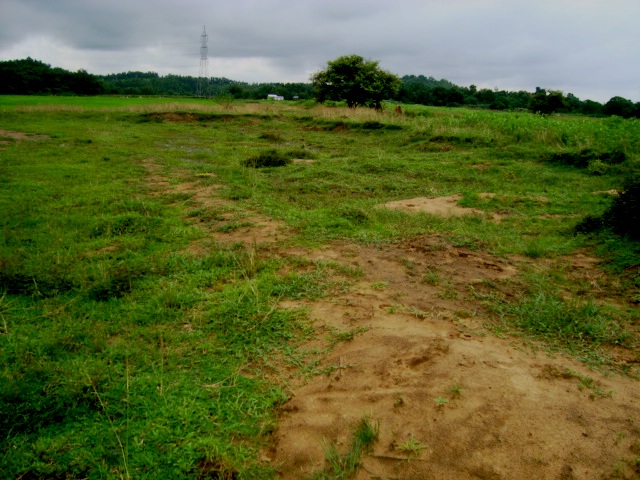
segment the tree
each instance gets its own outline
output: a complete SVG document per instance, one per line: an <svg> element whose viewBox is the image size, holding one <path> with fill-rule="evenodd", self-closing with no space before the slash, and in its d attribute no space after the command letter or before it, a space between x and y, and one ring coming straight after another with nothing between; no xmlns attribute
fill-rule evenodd
<svg viewBox="0 0 640 480"><path fill-rule="evenodd" d="M625 98L618 96L612 98L604 105L603 112L606 115L614 115L619 116L625 118L629 118L634 116L634 105L632 101Z"/></svg>
<svg viewBox="0 0 640 480"><path fill-rule="evenodd" d="M350 108L355 108L359 106L366 106L378 109L382 107L382 100L392 97L397 93L401 85L401 81L399 77L379 68L377 61L367 60L357 55L347 55L328 62L327 68L317 72L310 77L311 82L316 92L316 100L322 103L327 100L345 101Z"/></svg>
<svg viewBox="0 0 640 480"><path fill-rule="evenodd" d="M529 108L534 113L549 114L566 109L567 105L563 94L559 91L552 91L548 92L544 89L537 87L535 92L530 101Z"/></svg>

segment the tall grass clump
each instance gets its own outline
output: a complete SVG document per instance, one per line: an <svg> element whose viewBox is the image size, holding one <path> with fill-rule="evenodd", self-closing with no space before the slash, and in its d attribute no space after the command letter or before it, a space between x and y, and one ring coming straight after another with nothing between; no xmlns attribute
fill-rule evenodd
<svg viewBox="0 0 640 480"><path fill-rule="evenodd" d="M363 417L358 423L354 430L352 439L348 449L344 454L340 454L337 448L334 444L329 444L325 443L324 449L326 466L323 470L314 474L311 478L314 480L346 480L354 477L360 468L362 455L369 453L378 438L379 427L377 423L372 421L367 417Z"/></svg>

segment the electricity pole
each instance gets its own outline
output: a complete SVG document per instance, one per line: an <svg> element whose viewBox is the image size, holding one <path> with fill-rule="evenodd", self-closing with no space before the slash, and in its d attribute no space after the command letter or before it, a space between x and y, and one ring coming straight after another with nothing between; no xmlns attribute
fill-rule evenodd
<svg viewBox="0 0 640 480"><path fill-rule="evenodd" d="M208 36L206 32L206 27L203 27L203 31L200 38L201 39L200 56L200 64L198 80L196 91L196 96L201 97L208 97L209 76L208 73Z"/></svg>

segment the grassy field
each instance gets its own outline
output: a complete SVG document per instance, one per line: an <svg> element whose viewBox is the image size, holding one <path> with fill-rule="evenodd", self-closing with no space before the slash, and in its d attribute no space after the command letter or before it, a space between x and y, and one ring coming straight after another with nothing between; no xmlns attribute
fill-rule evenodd
<svg viewBox="0 0 640 480"><path fill-rule="evenodd" d="M256 253L257 246L211 244L205 254L189 248L206 237L198 223L214 224L221 215L254 211L282 222L294 233L283 245L315 246L335 239L383 246L418 234L438 234L449 243L508 257L551 259L581 251L597 252L615 279L616 306L605 306L586 297L578 302L565 301L563 290L580 296L580 285L573 285L558 271L521 277L522 297L509 303L493 300L496 317L592 359L595 346L632 344L640 291L640 249L636 243L607 234L577 235L573 229L585 216L605 213L614 198L605 192L622 188L623 180L637 169L640 152L640 122L612 117L601 119L405 106L403 114L289 103L248 103L132 98L0 97L0 396L0 463L7 478L272 478L275 474L259 455L277 421L276 410L289 396L282 371L293 369L310 376L314 366L299 345L314 334L301 311L279 309L282 299L322 296L337 287L331 278L332 265L313 265L281 275L286 261ZM482 210L486 215L448 218L376 208L383 203L399 199L448 196L462 193L461 205ZM188 180L211 187L227 202L208 209L194 208L191 194L173 188ZM162 195L149 186L149 163L157 166L169 185ZM252 167L276 158L283 166ZM580 152L595 151L594 157L579 163Z"/></svg>

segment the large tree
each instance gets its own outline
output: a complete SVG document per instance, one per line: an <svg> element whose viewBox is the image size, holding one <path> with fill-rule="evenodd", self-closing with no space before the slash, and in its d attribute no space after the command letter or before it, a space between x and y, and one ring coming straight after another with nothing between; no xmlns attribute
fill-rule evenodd
<svg viewBox="0 0 640 480"><path fill-rule="evenodd" d="M316 100L323 102L327 100L345 101L350 108L355 108L359 106L366 106L381 109L383 100L393 97L398 91L401 85L400 77L379 68L377 61L367 60L357 55L347 55L328 62L327 68L313 74L310 78L316 93Z"/></svg>
<svg viewBox="0 0 640 480"><path fill-rule="evenodd" d="M547 90L537 87L529 103L529 110L535 113L545 114L549 114L566 109L567 105L564 95L559 91L551 91L547 92Z"/></svg>

